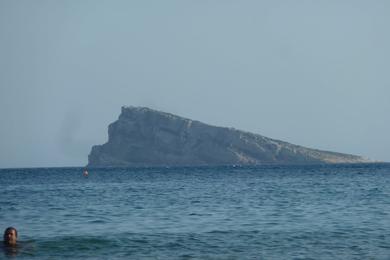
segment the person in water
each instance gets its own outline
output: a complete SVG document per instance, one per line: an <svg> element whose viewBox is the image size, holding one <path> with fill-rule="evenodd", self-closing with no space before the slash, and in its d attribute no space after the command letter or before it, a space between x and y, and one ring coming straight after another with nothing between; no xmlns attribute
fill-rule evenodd
<svg viewBox="0 0 390 260"><path fill-rule="evenodd" d="M17 243L17 239L18 235L17 230L13 227L9 227L4 231L3 240L4 244L8 246L16 246Z"/></svg>

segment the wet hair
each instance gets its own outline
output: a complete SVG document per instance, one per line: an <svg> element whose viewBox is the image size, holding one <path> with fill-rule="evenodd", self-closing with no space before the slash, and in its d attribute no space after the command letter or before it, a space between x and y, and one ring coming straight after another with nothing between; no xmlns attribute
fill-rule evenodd
<svg viewBox="0 0 390 260"><path fill-rule="evenodd" d="M13 230L15 231L16 238L17 236L18 238L18 234L16 228L12 227L10 227L6 228L6 230L4 231L4 235L3 236L5 242L6 238L6 235Z"/></svg>

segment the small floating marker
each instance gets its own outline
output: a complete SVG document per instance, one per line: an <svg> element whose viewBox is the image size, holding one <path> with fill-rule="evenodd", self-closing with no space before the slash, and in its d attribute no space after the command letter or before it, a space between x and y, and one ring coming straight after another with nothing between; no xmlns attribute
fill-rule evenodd
<svg viewBox="0 0 390 260"><path fill-rule="evenodd" d="M83 173L83 176L87 177L89 174L87 170L86 169Z"/></svg>

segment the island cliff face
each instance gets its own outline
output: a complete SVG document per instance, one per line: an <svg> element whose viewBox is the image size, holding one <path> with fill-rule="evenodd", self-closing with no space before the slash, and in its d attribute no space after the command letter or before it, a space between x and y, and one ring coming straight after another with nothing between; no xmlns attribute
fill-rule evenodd
<svg viewBox="0 0 390 260"><path fill-rule="evenodd" d="M281 141L272 139L259 135L230 128L213 126L174 115L142 107L122 107L122 111L117 121L109 125L108 133L109 137L108 142L102 145L93 146L89 158L88 167L138 166L192 166L215 165L253 165L278 163L283 164L343 163L352 163L369 162L360 156L311 149Z"/></svg>

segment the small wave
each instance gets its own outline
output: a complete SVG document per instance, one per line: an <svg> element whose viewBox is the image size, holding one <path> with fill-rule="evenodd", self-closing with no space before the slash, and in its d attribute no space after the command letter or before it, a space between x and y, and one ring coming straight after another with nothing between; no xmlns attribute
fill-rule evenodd
<svg viewBox="0 0 390 260"><path fill-rule="evenodd" d="M42 249L49 250L61 250L59 251L73 250L74 248L83 249L96 249L116 246L119 244L115 240L101 237L83 236L65 236L61 237L57 237L49 239L45 239L40 241L36 241L37 247Z"/></svg>
<svg viewBox="0 0 390 260"><path fill-rule="evenodd" d="M93 220L87 222L90 224L104 224L109 222L107 220L97 219L99 220Z"/></svg>
<svg viewBox="0 0 390 260"><path fill-rule="evenodd" d="M257 234L261 232L258 230L240 231L242 230L211 230L213 231L204 232L207 234L237 234L235 233L244 234Z"/></svg>

